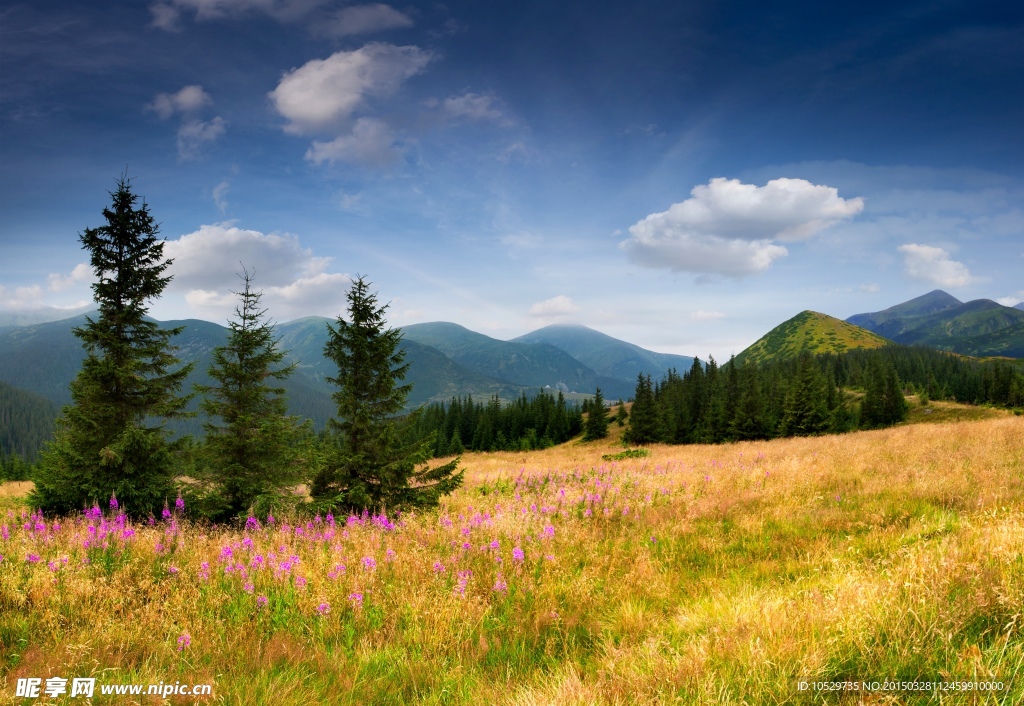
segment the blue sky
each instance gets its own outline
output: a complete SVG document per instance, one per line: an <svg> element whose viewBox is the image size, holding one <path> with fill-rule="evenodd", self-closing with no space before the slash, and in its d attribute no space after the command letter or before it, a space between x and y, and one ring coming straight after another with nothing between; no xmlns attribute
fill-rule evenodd
<svg viewBox="0 0 1024 706"><path fill-rule="evenodd" d="M390 305L392 325L447 320L504 339L556 322L578 322L655 350L725 359L782 321L807 308L840 317L884 308L939 287L964 300L986 297L1012 304L1024 299L1024 11L1007 2L812 3L664 2L370 3L323 0L159 0L150 3L4 2L0 11L0 310L74 306L90 299L90 273L76 234L98 224L115 180L125 169L161 226L176 278L151 313L160 318L201 318L225 323L233 308L240 262L253 269L274 320L340 313L349 276L364 274Z"/></svg>

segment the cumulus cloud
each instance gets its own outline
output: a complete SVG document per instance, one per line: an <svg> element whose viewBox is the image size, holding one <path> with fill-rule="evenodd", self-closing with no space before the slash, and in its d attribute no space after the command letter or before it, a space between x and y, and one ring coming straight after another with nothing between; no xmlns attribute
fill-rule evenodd
<svg viewBox="0 0 1024 706"><path fill-rule="evenodd" d="M441 103L441 107L445 114L454 119L483 120L489 120L503 123L507 122L503 113L499 107L496 99L492 96L468 92L462 95L447 98Z"/></svg>
<svg viewBox="0 0 1024 706"><path fill-rule="evenodd" d="M714 178L706 185L698 185L691 192L691 198L673 205L665 212L651 214L630 228L630 238L620 244L632 261L641 266L699 273L741 276L764 271L777 259L786 255L788 251L773 241L789 242L807 240L832 225L855 216L864 209L863 198L840 198L837 189L799 179L780 178L770 181L763 187L723 178Z"/></svg>
<svg viewBox="0 0 1024 706"><path fill-rule="evenodd" d="M278 321L312 314L335 315L343 310L349 278L347 274L327 272L331 259L314 256L310 249L302 248L296 236L262 232L238 228L228 223L201 226L194 232L166 242L164 255L174 260L169 271L174 277L167 291L183 294L187 303L200 315L228 318L233 311L238 298L231 292L239 289L237 274L243 266L253 272L255 288L264 292L263 302Z"/></svg>
<svg viewBox="0 0 1024 706"><path fill-rule="evenodd" d="M49 274L47 279L48 283L48 289L52 292L58 292L66 290L77 284L87 282L91 282L93 278L93 269L86 263L80 263L67 275L63 275L56 273Z"/></svg>
<svg viewBox="0 0 1024 706"><path fill-rule="evenodd" d="M326 59L313 60L285 74L277 86L269 95L276 109L288 122L285 127L286 132L299 135L318 133L338 129L369 97L381 97L393 94L404 81L423 71L433 56L429 52L414 46L398 46L382 43L370 43L357 50L336 52Z"/></svg>
<svg viewBox="0 0 1024 706"><path fill-rule="evenodd" d="M189 120L182 124L177 133L177 145L179 160L184 161L192 160L197 158L205 144L213 142L225 133L227 123L221 116L217 116L208 121L198 120Z"/></svg>
<svg viewBox="0 0 1024 706"><path fill-rule="evenodd" d="M918 244L907 244L896 249L904 255L905 273L912 278L945 287L962 287L979 281L979 278L974 277L963 263L950 259L950 254L942 248Z"/></svg>
<svg viewBox="0 0 1024 706"><path fill-rule="evenodd" d="M190 113L213 103L208 93L199 85L189 85L172 94L159 92L152 102L145 106L146 110L154 112L163 120L167 120L175 114L181 114Z"/></svg>
<svg viewBox="0 0 1024 706"><path fill-rule="evenodd" d="M1003 297L997 298L994 300L1005 306L1014 307L1024 301L1024 289L1008 297Z"/></svg>
<svg viewBox="0 0 1024 706"><path fill-rule="evenodd" d="M315 24L314 33L319 36L339 37L373 33L386 30L413 27L413 20L407 15L385 4L376 3L345 7L333 14L325 21Z"/></svg>
<svg viewBox="0 0 1024 706"><path fill-rule="evenodd" d="M395 142L395 138L390 128L380 120L364 117L357 120L350 134L342 135L330 141L314 141L304 157L315 164L345 162L379 166L394 162L401 155L401 149Z"/></svg>
<svg viewBox="0 0 1024 706"><path fill-rule="evenodd" d="M550 299L535 303L530 308L528 313L531 317L544 318L555 318L570 315L580 310L580 307L568 297L564 295L559 295Z"/></svg>

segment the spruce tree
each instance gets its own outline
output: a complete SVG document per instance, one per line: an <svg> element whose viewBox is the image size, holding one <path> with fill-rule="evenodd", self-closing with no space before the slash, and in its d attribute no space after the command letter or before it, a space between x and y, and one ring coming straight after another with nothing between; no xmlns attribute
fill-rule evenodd
<svg viewBox="0 0 1024 706"><path fill-rule="evenodd" d="M162 423L164 419L183 416L189 397L177 395L192 366L171 370L179 363L170 340L184 328L160 329L157 323L147 318L147 302L159 297L172 278L164 274L172 261L163 259L163 242L157 239L158 227L144 202L140 205L127 177L120 177L110 206L102 211L107 224L81 232L80 241L90 255L90 264L97 281L92 287L100 314L73 331L86 348L86 357L71 387L72 403L63 408L53 440L42 457L29 503L48 512L67 513L116 495L122 509L136 517L158 511L173 493L172 447Z"/></svg>
<svg viewBox="0 0 1024 706"><path fill-rule="evenodd" d="M271 380L282 381L292 373L296 364L276 368L287 354L278 348L272 325L265 320L266 310L259 307L263 292L252 290L252 274L243 268L243 290L235 293L240 299L226 344L215 349L209 375L218 384L195 387L206 396L200 408L212 419L203 425L206 435L204 455L208 465L205 479L210 489L206 497L211 518L218 520L241 516L253 510L262 516L287 494L287 489L301 481L297 445L301 432L309 429L296 418L288 416L284 387L271 387Z"/></svg>
<svg viewBox="0 0 1024 706"><path fill-rule="evenodd" d="M312 482L311 491L314 500L321 506L349 511L394 509L435 506L442 495L450 493L461 484L463 473L457 470L459 458L433 469L424 465L432 453L434 437L401 446L394 417L404 408L411 385L401 385L410 366L404 362L405 350L399 349L401 331L387 328L384 315L388 305L379 306L364 276L353 282L348 294L348 322L339 315L333 327L329 325L325 354L338 368L338 375L327 379L338 388L332 396L338 407L338 418L328 421L337 438L334 450Z"/></svg>
<svg viewBox="0 0 1024 706"><path fill-rule="evenodd" d="M619 427L624 427L628 417L628 413L625 407L625 402L620 398L618 402L618 406L615 421Z"/></svg>
<svg viewBox="0 0 1024 706"><path fill-rule="evenodd" d="M608 426L607 413L600 387L596 388L595 396L590 405L590 409L584 430L583 441L591 441L607 437L608 435Z"/></svg>
<svg viewBox="0 0 1024 706"><path fill-rule="evenodd" d="M632 407L630 412L628 424L623 439L626 443L639 445L654 443L661 440L660 423L650 376L639 374Z"/></svg>

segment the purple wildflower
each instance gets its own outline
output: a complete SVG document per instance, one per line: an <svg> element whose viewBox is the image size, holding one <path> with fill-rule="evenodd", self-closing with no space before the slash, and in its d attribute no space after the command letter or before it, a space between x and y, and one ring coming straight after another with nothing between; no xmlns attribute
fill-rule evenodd
<svg viewBox="0 0 1024 706"><path fill-rule="evenodd" d="M363 603L363 594L359 592L355 592L351 594L350 593L349 598L353 603L356 608L361 608Z"/></svg>
<svg viewBox="0 0 1024 706"><path fill-rule="evenodd" d="M525 559L525 554L523 550L519 547L513 547L513 560L517 563L522 563Z"/></svg>
<svg viewBox="0 0 1024 706"><path fill-rule="evenodd" d="M268 599L265 595L261 595L256 599L257 606L261 608L266 606L268 603Z"/></svg>
<svg viewBox="0 0 1024 706"><path fill-rule="evenodd" d="M175 509L179 512L184 512L185 504L183 499L179 493L175 501Z"/></svg>
<svg viewBox="0 0 1024 706"><path fill-rule="evenodd" d="M109 501L109 506L111 510L117 510L119 506L116 496L113 492Z"/></svg>
<svg viewBox="0 0 1024 706"><path fill-rule="evenodd" d="M366 570L372 570L376 568L377 564L374 558L367 556L363 558L362 562Z"/></svg>
<svg viewBox="0 0 1024 706"><path fill-rule="evenodd" d="M191 642L191 637L189 633L186 632L177 638L178 647L178 651L182 651L186 648L190 646Z"/></svg>
<svg viewBox="0 0 1024 706"><path fill-rule="evenodd" d="M330 611L330 607L328 603L324 602L317 606L316 610L319 615L327 615Z"/></svg>

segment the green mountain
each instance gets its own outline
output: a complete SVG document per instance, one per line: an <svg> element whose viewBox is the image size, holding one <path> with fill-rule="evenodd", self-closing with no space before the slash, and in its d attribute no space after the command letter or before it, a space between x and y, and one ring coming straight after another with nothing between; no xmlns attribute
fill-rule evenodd
<svg viewBox="0 0 1024 706"><path fill-rule="evenodd" d="M935 290L926 294L889 308L879 312L859 314L847 318L846 322L868 330L895 341L897 336L917 326L923 318L960 307L964 303L941 290Z"/></svg>
<svg viewBox="0 0 1024 706"><path fill-rule="evenodd" d="M913 327L895 337L895 341L909 345L924 345L949 350L956 350L961 339L972 338L998 332L1004 329L1011 328L1024 321L1024 311L1004 306L988 299L980 299L966 303L954 308L916 319ZM980 355L989 355L987 351Z"/></svg>
<svg viewBox="0 0 1024 706"><path fill-rule="evenodd" d="M776 327L737 356L736 362L761 363L795 356L805 349L813 353L838 353L857 348L877 348L890 344L888 340L872 332L824 314L807 310Z"/></svg>
<svg viewBox="0 0 1024 706"><path fill-rule="evenodd" d="M661 379L669 369L674 368L681 372L689 369L694 361L693 357L652 352L630 343L615 338L581 325L550 325L516 338L512 342L529 343L543 343L555 346L590 368L600 375L625 381L635 386L638 374L650 375L654 379Z"/></svg>
<svg viewBox="0 0 1024 706"><path fill-rule="evenodd" d="M599 386L607 399L631 397L635 387L635 382L599 374L560 348L545 342L530 343L517 341L501 341L448 322L435 322L407 326L402 329L405 339L431 346L439 350L457 363L473 371L512 384L534 389L545 387L571 392L593 393Z"/></svg>
<svg viewBox="0 0 1024 706"><path fill-rule="evenodd" d="M846 320L850 323L862 326L896 342L907 345L921 345L978 357L991 356L1020 357L1024 346L1024 331L1019 327L1024 320L1024 303L1009 308L991 300L981 299L963 303L938 289L928 294L879 312L855 315Z"/></svg>
<svg viewBox="0 0 1024 706"><path fill-rule="evenodd" d="M1024 302L1019 302L1021 303L1016 304L1013 308L1024 310Z"/></svg>
<svg viewBox="0 0 1024 706"><path fill-rule="evenodd" d="M30 460L34 459L44 442L51 438L58 413L58 408L56 404L38 395L15 387L4 382L0 382L0 458L8 454L15 453Z"/></svg>

